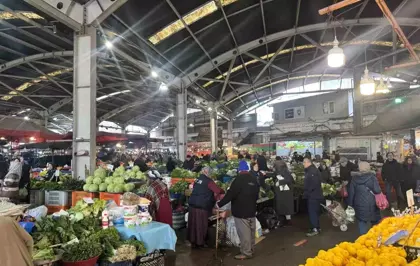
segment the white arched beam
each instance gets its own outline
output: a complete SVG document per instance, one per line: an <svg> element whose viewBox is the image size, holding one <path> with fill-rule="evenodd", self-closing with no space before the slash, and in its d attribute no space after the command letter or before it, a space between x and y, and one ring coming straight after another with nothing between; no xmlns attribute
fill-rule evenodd
<svg viewBox="0 0 420 266"><path fill-rule="evenodd" d="M341 27L368 26L382 26L387 25L387 21L382 18L365 18L363 19L355 19L339 21L336 21L328 23L327 22L303 26L271 34L264 38L263 37L242 45L237 48L239 49L233 49L216 57L192 71L180 80L174 79L173 82L183 82L184 86L188 87L190 86L199 79L203 77L214 69L214 61L219 65L229 62L234 57L252 50L268 43L299 34L303 34L311 32L323 30L328 28ZM396 18L400 26L420 27L420 18ZM181 84L175 84L178 86Z"/></svg>

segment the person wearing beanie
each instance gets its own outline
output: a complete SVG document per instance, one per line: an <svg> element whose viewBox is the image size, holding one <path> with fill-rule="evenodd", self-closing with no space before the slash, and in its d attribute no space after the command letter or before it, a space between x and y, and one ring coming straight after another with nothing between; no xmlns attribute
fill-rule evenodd
<svg viewBox="0 0 420 266"><path fill-rule="evenodd" d="M363 161L359 163L359 172L352 172L352 180L349 191L348 204L354 208L359 229L360 236L366 234L372 226L378 223L381 219L380 211L376 204L376 200L374 195L381 193L381 189L377 180L375 172L371 170L369 163Z"/></svg>
<svg viewBox="0 0 420 266"><path fill-rule="evenodd" d="M254 251L256 224L256 204L259 192L259 186L256 178L249 171L249 167L246 161L243 160L239 162L238 175L232 183L229 189L223 199L216 204L220 208L230 202L231 202L231 209L238 235L241 242L240 250L241 254L235 256L235 259L242 260L252 258Z"/></svg>
<svg viewBox="0 0 420 266"><path fill-rule="evenodd" d="M206 246L205 240L206 240L208 225L208 218L211 213L217 197L225 192L222 189L218 187L214 181L210 177L212 173L213 169L207 166L203 168L199 177L195 180L192 192L189 201L187 240L191 243L191 248L200 248Z"/></svg>

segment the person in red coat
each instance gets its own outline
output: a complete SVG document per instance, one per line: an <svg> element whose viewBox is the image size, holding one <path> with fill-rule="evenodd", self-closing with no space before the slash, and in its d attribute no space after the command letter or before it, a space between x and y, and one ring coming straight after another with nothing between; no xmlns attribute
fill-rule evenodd
<svg viewBox="0 0 420 266"><path fill-rule="evenodd" d="M158 171L154 170L148 170L149 181L149 185L148 189L145 194L145 198L149 199L151 202L149 207L149 211L154 221L169 224L172 228L172 209L169 196L169 191L167 186L162 180Z"/></svg>

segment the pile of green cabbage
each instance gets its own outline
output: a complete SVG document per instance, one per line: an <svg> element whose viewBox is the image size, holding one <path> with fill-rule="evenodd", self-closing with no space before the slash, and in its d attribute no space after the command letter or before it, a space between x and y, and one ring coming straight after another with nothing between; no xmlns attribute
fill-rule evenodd
<svg viewBox="0 0 420 266"><path fill-rule="evenodd" d="M90 176L86 178L86 183L83 187L83 191L96 192L100 192L121 193L134 191L135 185L131 183L126 183L126 176L128 175L123 166L119 166L121 167L116 168L112 176L108 176L107 171L103 168L99 168L94 171L94 176ZM137 174L133 168L129 173ZM141 171L140 173L144 175Z"/></svg>

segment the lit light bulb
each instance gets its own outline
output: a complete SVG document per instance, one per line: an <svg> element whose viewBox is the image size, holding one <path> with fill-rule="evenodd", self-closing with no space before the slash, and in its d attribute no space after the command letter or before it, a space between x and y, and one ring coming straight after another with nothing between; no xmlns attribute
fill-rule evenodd
<svg viewBox="0 0 420 266"><path fill-rule="evenodd" d="M360 93L363 95L373 95L375 92L375 84L373 79L369 76L369 72L366 65L366 67L364 73L364 75L361 80L360 85Z"/></svg>
<svg viewBox="0 0 420 266"><path fill-rule="evenodd" d="M30 120L30 119L27 115L26 117L25 115L24 120Z"/></svg>
<svg viewBox="0 0 420 266"><path fill-rule="evenodd" d="M151 71L151 76L155 78L159 76L158 75L156 71Z"/></svg>
<svg viewBox="0 0 420 266"><path fill-rule="evenodd" d="M345 63L345 56L344 52L342 48L338 47L339 43L336 37L335 38L333 43L333 47L328 53L328 65L333 68L335 68L342 67Z"/></svg>
<svg viewBox="0 0 420 266"><path fill-rule="evenodd" d="M112 49L113 47L113 43L111 41L107 40L106 39L105 45L107 49Z"/></svg>

